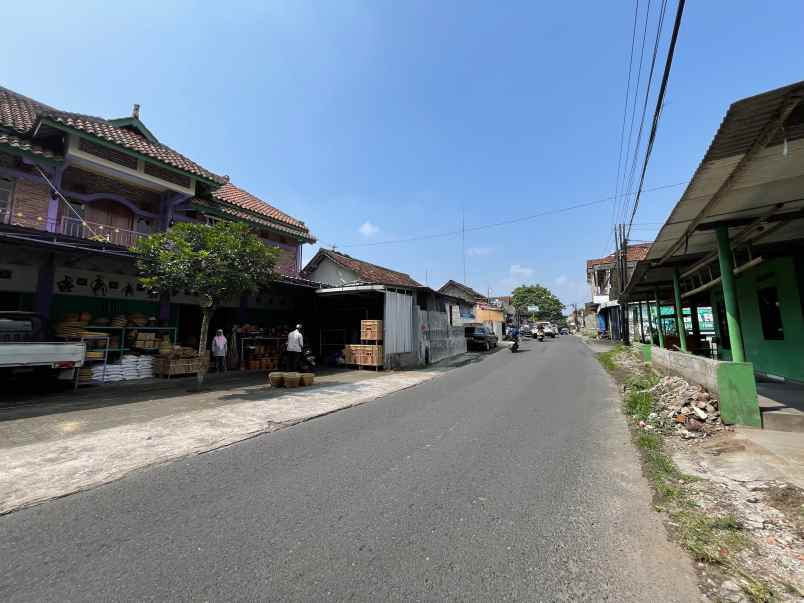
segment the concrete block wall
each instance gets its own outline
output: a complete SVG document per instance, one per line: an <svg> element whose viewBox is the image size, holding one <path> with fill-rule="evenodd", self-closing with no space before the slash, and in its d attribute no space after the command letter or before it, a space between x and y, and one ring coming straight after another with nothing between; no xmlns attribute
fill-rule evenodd
<svg viewBox="0 0 804 603"><path fill-rule="evenodd" d="M678 375L693 383L700 384L719 398L721 417L724 423L758 427L762 426L753 367L752 363L740 363L714 360L686 353L650 346L650 352L644 351L644 358L649 356L652 366L663 373ZM650 344L643 344L646 348Z"/></svg>
<svg viewBox="0 0 804 603"><path fill-rule="evenodd" d="M417 309L414 318L414 326L416 337L417 360L419 365L424 365L427 359L432 363L467 352L464 326L450 326L447 314L442 312Z"/></svg>
<svg viewBox="0 0 804 603"><path fill-rule="evenodd" d="M678 375L692 382L701 384L711 392L715 393L719 391L719 386L717 380L717 367L722 362L694 355L661 348L654 346L651 351L651 360L653 367L661 372Z"/></svg>

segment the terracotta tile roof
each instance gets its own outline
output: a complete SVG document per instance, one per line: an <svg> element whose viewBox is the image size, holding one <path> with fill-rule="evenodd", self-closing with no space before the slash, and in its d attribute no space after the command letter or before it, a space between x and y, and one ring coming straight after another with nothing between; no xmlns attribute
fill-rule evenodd
<svg viewBox="0 0 804 603"><path fill-rule="evenodd" d="M47 118L71 128L76 129L96 137L149 157L172 167L221 184L225 183L226 179L207 170L164 144L151 142L139 134L128 129L116 127L102 118L61 111L0 86L0 127L12 129L23 135L31 135L40 119Z"/></svg>
<svg viewBox="0 0 804 603"><path fill-rule="evenodd" d="M61 159L61 156L56 154L50 150L42 147L24 139L6 133L0 132L0 145L5 145L17 150L26 152L44 157L48 159Z"/></svg>
<svg viewBox="0 0 804 603"><path fill-rule="evenodd" d="M478 300L484 300L487 298L484 295L463 284L453 280L450 280L442 286L439 290L439 292L444 293L450 286L455 287L462 291L468 295Z"/></svg>
<svg viewBox="0 0 804 603"><path fill-rule="evenodd" d="M248 192L230 183L227 183L216 190L211 194L216 200L248 210L270 219L270 220L289 227L306 235L310 235L309 230L305 223L292 217L267 203Z"/></svg>
<svg viewBox="0 0 804 603"><path fill-rule="evenodd" d="M301 276L309 277L312 272L324 258L328 258L332 261L356 273L360 282L368 284L389 285L417 288L422 288L421 284L412 279L409 275L357 259L345 254L331 250L320 249L301 272Z"/></svg>
<svg viewBox="0 0 804 603"><path fill-rule="evenodd" d="M644 260L647 256L653 243L640 243L642 244L629 245L626 252L626 262L636 262ZM614 253L613 253L603 258L587 260L587 269L590 269L594 266L614 263L615 259Z"/></svg>

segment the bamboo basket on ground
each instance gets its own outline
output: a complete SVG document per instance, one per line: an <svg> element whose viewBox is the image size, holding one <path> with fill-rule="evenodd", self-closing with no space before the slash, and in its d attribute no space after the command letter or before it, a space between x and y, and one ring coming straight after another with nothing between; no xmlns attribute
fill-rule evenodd
<svg viewBox="0 0 804 603"><path fill-rule="evenodd" d="M284 373L276 371L269 373L268 378L269 382L272 387L280 387L284 385Z"/></svg>
<svg viewBox="0 0 804 603"><path fill-rule="evenodd" d="M300 374L297 372L284 372L284 383L285 387L292 388L298 387L300 382Z"/></svg>
<svg viewBox="0 0 804 603"><path fill-rule="evenodd" d="M309 386L313 384L314 380L314 373L300 373L300 385L305 386Z"/></svg>

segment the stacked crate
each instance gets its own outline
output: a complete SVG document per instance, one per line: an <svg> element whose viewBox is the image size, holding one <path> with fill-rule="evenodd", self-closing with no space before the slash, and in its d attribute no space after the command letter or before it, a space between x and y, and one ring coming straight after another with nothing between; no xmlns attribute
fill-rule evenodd
<svg viewBox="0 0 804 603"><path fill-rule="evenodd" d="M361 346L353 346L353 352L357 357L354 363L360 366L372 367L377 369L383 366L384 362L383 347L382 343L383 339L383 320L361 320Z"/></svg>
<svg viewBox="0 0 804 603"><path fill-rule="evenodd" d="M363 342L370 341L377 342L383 339L383 320L361 320L361 339Z"/></svg>

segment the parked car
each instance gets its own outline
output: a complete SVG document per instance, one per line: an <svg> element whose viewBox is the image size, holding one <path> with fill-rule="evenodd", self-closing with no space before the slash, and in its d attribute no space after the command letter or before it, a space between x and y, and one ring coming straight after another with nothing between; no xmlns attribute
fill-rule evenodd
<svg viewBox="0 0 804 603"><path fill-rule="evenodd" d="M526 336L530 337L532 334L531 327L528 325L523 325L520 329L520 336Z"/></svg>
<svg viewBox="0 0 804 603"><path fill-rule="evenodd" d="M468 327L466 330L467 348L481 349L487 351L497 346L498 342L497 336L487 328L482 326L480 327Z"/></svg>
<svg viewBox="0 0 804 603"><path fill-rule="evenodd" d="M569 335L570 333L569 329L565 327L564 327L560 330L560 334L563 335Z"/></svg>

